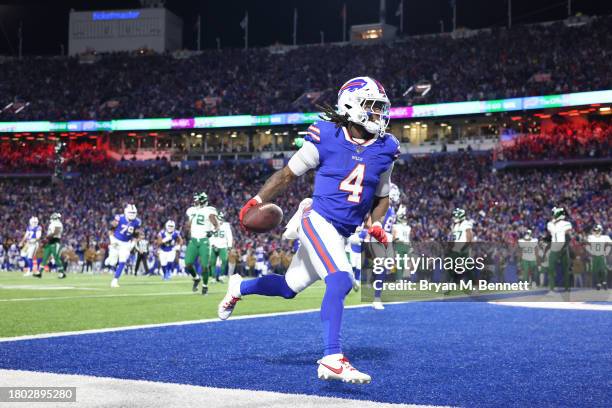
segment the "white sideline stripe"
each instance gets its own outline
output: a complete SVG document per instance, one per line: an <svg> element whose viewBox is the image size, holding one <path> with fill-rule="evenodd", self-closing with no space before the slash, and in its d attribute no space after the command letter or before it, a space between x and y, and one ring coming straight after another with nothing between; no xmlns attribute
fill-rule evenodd
<svg viewBox="0 0 612 408"><path fill-rule="evenodd" d="M102 290L102 288L83 287L77 286L53 286L31 285L0 285L0 289L11 290Z"/></svg>
<svg viewBox="0 0 612 408"><path fill-rule="evenodd" d="M129 297L136 297L159 296L172 296L190 294L194 293L191 291L183 291L179 292L171 292L161 293L157 292L151 293L129 294L125 293L118 294L96 295L85 295L69 296L47 297L26 298L22 298L0 299L0 302L11 302L34 301L60 300L79 299L94 298Z"/></svg>
<svg viewBox="0 0 612 408"><path fill-rule="evenodd" d="M173 322L160 323L140 325L125 326L97 329L92 329L77 331L58 332L19 336L14 337L0 338L0 343L5 342L26 340L48 338L79 335L102 333L123 331L143 329L165 327L188 325L192 324L221 323L222 321L217 318L211 318L209 319L193 320ZM230 321L237 320L242 320L260 318L310 313L320 311L320 309L309 309L293 311L267 313L238 316L233 316ZM371 303L347 306L344 309L349 309L367 307L371 307ZM388 304L409 303L407 302L394 302Z"/></svg>
<svg viewBox="0 0 612 408"><path fill-rule="evenodd" d="M310 395L253 390L220 388L136 380L130 380L79 375L71 375L17 370L0 370L0 385L10 387L38 386L47 387L76 387L76 403L50 403L28 404L26 406L57 407L130 407L134 406L147 407L183 407L197 406L210 408L225 407L257 408L262 407L282 408L286 407L305 408L318 408L328 406L343 408L431 408L435 406L395 404ZM4 403L3 407L23 408L26 404L17 403ZM355 389L368 385L355 385Z"/></svg>
<svg viewBox="0 0 612 408"><path fill-rule="evenodd" d="M490 304L514 307L536 308L549 309L574 310L606 311L612 311L612 304L593 304L582 302L509 302L505 301L501 302L494 301L496 302L489 302Z"/></svg>

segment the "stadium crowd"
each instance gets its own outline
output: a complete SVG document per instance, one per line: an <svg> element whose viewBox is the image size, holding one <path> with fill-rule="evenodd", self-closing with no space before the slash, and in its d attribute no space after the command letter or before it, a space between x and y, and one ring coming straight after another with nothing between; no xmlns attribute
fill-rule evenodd
<svg viewBox="0 0 612 408"><path fill-rule="evenodd" d="M580 126L572 126L568 124L556 126L549 130L538 133L520 135L510 142L501 145L496 154L496 159L501 160L520 161L529 160L581 158L612 158L612 127L609 123L596 121Z"/></svg>
<svg viewBox="0 0 612 408"><path fill-rule="evenodd" d="M391 43L371 45L330 45L287 48L286 52L272 53L269 48L210 50L186 58L169 55L134 55L122 53L103 55L94 64L81 64L78 57L4 59L0 66L0 106L13 105L0 113L0 120L63 120L162 117L187 117L207 115L260 114L314 109L314 103L335 102L335 90L356 72L376 78L383 83L394 105L492 99L607 89L612 88L612 78L610 74L612 17L599 17L584 25L570 28L562 22L547 24L515 26L511 29L495 28L453 39L450 34L404 39ZM425 97L409 100L402 96L409 87L421 80L429 81L433 88ZM57 78L70 78L68 83ZM309 91L312 98L304 96Z"/></svg>
<svg viewBox="0 0 612 408"><path fill-rule="evenodd" d="M238 212L242 206L274 170L268 162L232 163L211 164L189 169L177 169L162 161L148 163L138 162L118 162L92 168L81 176L53 185L47 180L15 179L0 180L0 238L7 250L11 243L20 239L31 216L38 215L45 228L51 212L61 212L65 228L64 242L82 251L91 246L104 249L108 242L108 226L115 214L121 214L126 203L135 203L142 218L144 235L151 243L168 218L174 220L180 230L186 221L185 210L191 206L194 192L206 191L213 206L224 212L233 229L236 256L244 256L260 245L269 253L285 254L290 251L292 243L280 240L281 228L272 233L259 235L246 233L237 226ZM464 153L452 154L448 153L416 158L395 167L393 179L402 191L402 203L406 205L409 222L413 229L413 241L449 240L452 210L456 207L464 208L475 223L474 231L478 241L499 242L514 242L528 228L535 230L535 236L543 236L552 206L565 206L579 235L586 235L597 222L603 224L606 231L612 215L612 175L608 169L588 168L523 169L494 172L490 154ZM299 179L276 201L289 217L303 198L311 194L313 181L311 174Z"/></svg>
<svg viewBox="0 0 612 408"><path fill-rule="evenodd" d="M56 146L56 142L0 142L0 173L6 172L7 173L24 173L47 172L56 166L56 154L55 150ZM108 162L107 152L103 150L98 150L94 144L80 142L76 143L66 143L62 150L62 158L61 167L69 171L87 167L103 165Z"/></svg>

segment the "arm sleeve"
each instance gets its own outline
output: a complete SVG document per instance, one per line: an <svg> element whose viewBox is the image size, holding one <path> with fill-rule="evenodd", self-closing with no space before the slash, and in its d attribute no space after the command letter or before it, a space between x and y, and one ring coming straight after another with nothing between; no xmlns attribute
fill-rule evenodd
<svg viewBox="0 0 612 408"><path fill-rule="evenodd" d="M393 162L387 171L381 174L379 183L376 190L375 195L378 197L385 197L389 195L391 180L391 176L393 169Z"/></svg>
<svg viewBox="0 0 612 408"><path fill-rule="evenodd" d="M288 163L289 168L296 176L300 176L306 173L308 170L316 168L319 164L319 153L317 149L312 142L306 141L302 147L292 156Z"/></svg>

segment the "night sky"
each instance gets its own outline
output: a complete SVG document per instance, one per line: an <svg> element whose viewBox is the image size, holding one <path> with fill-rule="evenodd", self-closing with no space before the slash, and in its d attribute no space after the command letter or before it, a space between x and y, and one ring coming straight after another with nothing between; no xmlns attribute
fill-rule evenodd
<svg viewBox="0 0 612 408"><path fill-rule="evenodd" d="M203 0L167 0L166 7L183 19L184 28L183 39L185 48L196 49L196 35L195 24L199 13L202 17L202 48L215 48L217 36L221 39L222 47L243 47L243 31L239 25L247 9L249 13L249 46L266 46L278 42L288 44L292 43L293 8L298 7L298 44L320 42L320 31L324 31L326 42L340 41L342 37L341 9L343 4L347 3L347 25L371 23L378 21L379 0L217 0L213 1ZM0 54L17 56L19 24L23 23L23 53L30 55L58 55L62 45L67 49L68 25L69 10L98 10L139 8L140 2L129 0L107 0L89 1L63 0L31 1L0 1ZM452 22L452 12L449 0L404 0L404 30L408 35L440 32L440 20L444 21L445 30L449 32ZM507 0L457 0L457 27L478 28L507 25ZM513 24L517 24L562 19L567 16L567 1L551 0L512 0ZM589 15L599 15L612 14L612 1L592 0L572 0L573 11ZM401 0L387 0L387 23L399 26L399 17L394 16Z"/></svg>

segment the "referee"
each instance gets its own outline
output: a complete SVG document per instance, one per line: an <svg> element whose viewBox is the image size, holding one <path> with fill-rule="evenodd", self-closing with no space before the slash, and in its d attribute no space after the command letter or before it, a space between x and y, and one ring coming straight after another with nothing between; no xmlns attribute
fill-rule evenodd
<svg viewBox="0 0 612 408"><path fill-rule="evenodd" d="M134 275L136 276L138 272L141 263L141 261L146 273L148 272L147 262L146 260L149 250L149 242L142 235L140 240L138 240L136 246L136 252L137 256L135 265L134 270Z"/></svg>

